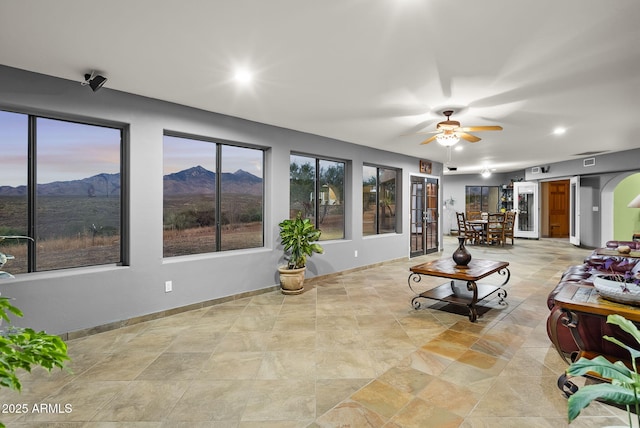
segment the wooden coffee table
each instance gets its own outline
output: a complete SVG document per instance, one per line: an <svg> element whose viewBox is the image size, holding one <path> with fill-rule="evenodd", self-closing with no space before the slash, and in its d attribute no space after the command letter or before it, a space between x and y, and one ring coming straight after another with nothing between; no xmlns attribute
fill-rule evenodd
<svg viewBox="0 0 640 428"><path fill-rule="evenodd" d="M500 299L499 303L504 305L504 300L507 296L507 292L502 287L507 284L510 278L510 272L508 268L508 262L479 259L472 259L467 267L457 266L451 257L447 257L411 267L408 283L411 290L416 293L412 285L420 282L422 275L445 278L451 280L434 288L418 294L412 298L411 304L416 309L420 309L420 298L442 301L458 305L466 305L469 309L469 320L474 323L477 319L476 303L497 292ZM500 285L493 285L485 283L481 283L477 281L496 273L506 277Z"/></svg>

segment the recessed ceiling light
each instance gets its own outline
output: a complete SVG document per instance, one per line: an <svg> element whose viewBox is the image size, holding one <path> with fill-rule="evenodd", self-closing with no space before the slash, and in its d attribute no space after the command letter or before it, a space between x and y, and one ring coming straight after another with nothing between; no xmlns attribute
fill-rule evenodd
<svg viewBox="0 0 640 428"><path fill-rule="evenodd" d="M461 151L463 150L463 146L461 145L456 145L454 148L455 151Z"/></svg>
<svg viewBox="0 0 640 428"><path fill-rule="evenodd" d="M562 127L558 127L554 129L553 133L556 135L562 135L566 133L566 128Z"/></svg>
<svg viewBox="0 0 640 428"><path fill-rule="evenodd" d="M234 78L235 81L242 84L246 84L250 83L253 79L253 76L251 72L246 69L239 69L235 71Z"/></svg>

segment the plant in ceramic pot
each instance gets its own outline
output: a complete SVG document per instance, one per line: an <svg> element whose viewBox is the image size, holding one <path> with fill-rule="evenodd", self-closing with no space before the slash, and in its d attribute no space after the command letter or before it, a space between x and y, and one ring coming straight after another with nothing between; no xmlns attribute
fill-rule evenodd
<svg viewBox="0 0 640 428"><path fill-rule="evenodd" d="M0 329L0 387L6 387L14 390L21 391L22 386L18 376L23 371L30 372L33 367L40 366L49 371L56 367L63 369L65 362L69 359L65 342L58 336L50 335L43 331L37 332L30 328L24 328L12 326L9 314L20 317L24 316L22 311L11 304L11 299L0 295L0 322L8 323ZM0 268L13 257L0 252ZM0 241L7 239L32 239L24 236L0 236ZM0 271L0 278L14 278L10 273ZM5 427L1 422L0 427Z"/></svg>
<svg viewBox="0 0 640 428"><path fill-rule="evenodd" d="M315 228L309 219L303 218L300 213L293 219L288 219L284 220L279 224L281 241L284 248L287 265L279 267L281 287L283 294L300 294L303 290L303 283L307 257L311 257L315 252L320 254L324 252L323 248L314 241L318 241L321 235L321 231Z"/></svg>
<svg viewBox="0 0 640 428"><path fill-rule="evenodd" d="M605 260L602 265L594 270L594 286L598 291L602 297L617 302L629 304L640 305L640 263L638 259L626 258L612 257Z"/></svg>
<svg viewBox="0 0 640 428"><path fill-rule="evenodd" d="M570 423L580 414L581 410L588 406L592 401L598 399L613 404L626 407L628 416L629 427L632 427L632 408L640 424L640 374L638 373L636 359L640 357L640 351L622 342L616 338L604 335L603 338L622 347L630 353L631 369L622 360L613 363L601 355L591 359L583 357L570 365L566 372L568 376L581 376L595 373L601 378L610 380L610 383L604 382L580 387L568 400L568 419ZM633 323L620 315L615 314L607 316L607 323L617 325L625 332L629 334L640 344L640 332Z"/></svg>

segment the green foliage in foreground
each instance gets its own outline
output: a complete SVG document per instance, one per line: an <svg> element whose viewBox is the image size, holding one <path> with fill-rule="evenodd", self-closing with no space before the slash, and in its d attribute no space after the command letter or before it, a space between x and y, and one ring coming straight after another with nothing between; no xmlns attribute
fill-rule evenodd
<svg viewBox="0 0 640 428"><path fill-rule="evenodd" d="M63 369L65 361L70 359L67 354L67 347L64 341L58 336L48 334L43 331L37 332L29 328L17 328L9 326L0 336L0 386L7 387L14 390L21 391L21 384L17 375L20 369L30 372L34 366L40 366L50 371L56 367ZM5 297L0 297L0 317L8 323L9 319L7 312L10 312L17 316L22 316L22 311L11 304L9 299Z"/></svg>
<svg viewBox="0 0 640 428"><path fill-rule="evenodd" d="M18 328L9 326L0 333L0 387L6 387L20 392L22 386L18 377L19 370L31 371L33 367L40 366L49 371L56 367L63 369L65 361L69 360L66 343L59 337L47 334L43 331L37 332L29 328ZM22 317L22 311L11 304L9 298L0 296L0 318L6 323L10 322L9 313ZM0 428L4 426L0 421Z"/></svg>
<svg viewBox="0 0 640 428"><path fill-rule="evenodd" d="M590 372L595 373L604 378L610 379L611 383L605 383L589 385L582 387L568 399L568 418L570 423L579 415L581 410L588 406L593 400L600 399L606 402L626 406L630 428L632 424L630 406L634 406L636 416L640 424L640 376L637 369L636 360L640 356L640 352L615 338L603 335L603 338L622 347L630 353L633 370L629 369L624 363L619 361L612 363L600 355L592 359L582 358L571 364L567 370L567 374L571 376L582 376ZM624 331L628 333L640 344L640 333L635 325L630 321L619 315L608 315L607 323L618 325Z"/></svg>

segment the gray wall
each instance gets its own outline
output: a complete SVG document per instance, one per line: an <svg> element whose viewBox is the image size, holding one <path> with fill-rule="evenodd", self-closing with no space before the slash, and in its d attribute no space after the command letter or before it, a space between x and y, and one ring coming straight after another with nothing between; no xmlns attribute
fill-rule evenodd
<svg viewBox="0 0 640 428"><path fill-rule="evenodd" d="M321 275L409 256L409 174L418 174L419 159L199 110L103 88L97 94L75 82L0 66L0 108L73 119L87 118L128 125L129 137L129 266L105 266L26 274L0 284L1 295L14 297L16 305L24 311L25 317L17 323L57 334L79 330L209 300L274 286L278 283L276 266L283 261L281 248L277 241L279 221L289 215L289 154L293 151L348 160L351 173L346 182L345 199L347 237L343 240L323 242L325 253L309 259L307 276ZM265 248L162 259L162 139L164 129L238 142L267 148L265 172ZM362 238L362 166L364 162L402 169L402 216L401 233ZM173 280L173 293L164 293L165 280ZM433 163L433 175L442 175L442 164Z"/></svg>
<svg viewBox="0 0 640 428"><path fill-rule="evenodd" d="M489 179L484 179L478 174L456 175L444 175L442 183L444 200L453 197L456 201L453 211L464 211L465 207L464 195L466 185L493 185L506 184L512 179L517 182L521 177L526 181L538 182L568 179L574 176L580 176L580 236L581 246L591 248L602 247L607 240L613 239L612 191L621 180L629 175L640 172L640 148L616 153L605 153L587 158L595 158L595 166L584 166L583 158L544 165L549 168L547 173L533 173L531 167L525 170L502 174L493 174ZM444 211L445 222L452 216L448 209ZM444 233L449 232L445 223Z"/></svg>
<svg viewBox="0 0 640 428"><path fill-rule="evenodd" d="M597 248L601 246L601 232L600 228L601 220L600 212L601 208L600 196L601 190L601 176L585 176L580 179L580 236L581 246Z"/></svg>
<svg viewBox="0 0 640 428"><path fill-rule="evenodd" d="M621 152L609 153L604 153L599 155L586 157L573 160L554 163L547 165L550 169L545 173L533 173L531 168L525 169L525 181L546 181L552 179L561 179L573 176L596 176L613 172L636 171L640 168L640 148ZM592 166L584 166L584 159L594 159L596 163Z"/></svg>
<svg viewBox="0 0 640 428"><path fill-rule="evenodd" d="M549 169L547 173L533 173L530 168L525 171L526 181L550 181L556 179L567 179L573 176L580 176L580 238L581 246L593 248L600 247L608 240L614 239L612 234L613 208L610 198L615 185L623 178L640 170L640 149L635 149L619 152L602 154L568 161L553 163L548 165ZM584 166L584 159L595 159L595 164L591 166Z"/></svg>
<svg viewBox="0 0 640 428"><path fill-rule="evenodd" d="M479 173L475 174L467 174L445 175L442 181L442 188L443 202L452 197L455 201L453 208L448 205L443 210L443 230L446 235L451 228L457 229L457 225L455 212L465 212L465 190L466 186L501 186L505 184L509 184L511 180L518 181L524 177L524 171L517 172L493 174L487 178L482 177Z"/></svg>

